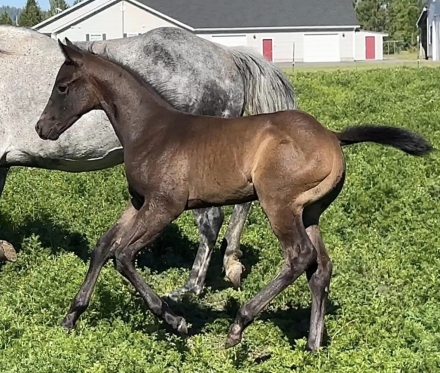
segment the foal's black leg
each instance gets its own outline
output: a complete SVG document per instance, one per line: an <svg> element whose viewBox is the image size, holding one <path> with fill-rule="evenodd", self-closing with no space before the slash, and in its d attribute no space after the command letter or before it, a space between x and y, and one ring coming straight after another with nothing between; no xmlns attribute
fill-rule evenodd
<svg viewBox="0 0 440 373"><path fill-rule="evenodd" d="M262 205L270 221L272 228L280 242L284 252L285 262L278 276L274 279L254 297L239 309L234 323L229 333L225 347L228 348L237 344L241 341L243 331L268 304L289 285L295 281L298 277L316 261L316 252L308 236L304 227L301 214L293 215L292 211L286 207L280 210L264 208Z"/></svg>
<svg viewBox="0 0 440 373"><path fill-rule="evenodd" d="M318 225L312 225L306 229L307 233L317 252L317 265L311 267L306 271L307 277L312 294L312 301L310 327L307 348L311 351L315 351L321 346L324 333L324 321L326 305L328 296L332 271L332 263L325 248Z"/></svg>
<svg viewBox="0 0 440 373"><path fill-rule="evenodd" d="M165 296L171 299L177 301L183 294L191 292L197 295L199 295L203 289L213 249L216 243L219 231L223 223L224 215L221 208L215 207L213 208L209 208L193 210L199 231L200 243L190 274L189 279L183 287L176 289Z"/></svg>
<svg viewBox="0 0 440 373"><path fill-rule="evenodd" d="M167 202L162 203L155 198L154 205L154 209L150 210L148 206L142 207L139 211L132 226L124 231L121 242L115 253L116 268L134 287L143 299L150 310L157 316L161 318L174 329L185 334L187 333L187 324L184 318L175 315L166 302L163 301L146 283L142 277L136 270L133 262L136 254L144 247L151 243L183 210L174 209L170 210Z"/></svg>
<svg viewBox="0 0 440 373"><path fill-rule="evenodd" d="M65 328L70 329L74 328L77 320L88 307L92 293L100 272L102 268L109 258L113 256L115 248L120 242L123 228L127 226L138 212L130 204L116 224L111 227L99 240L97 245L91 253L91 259L86 277L79 291L76 295L72 303L68 314L65 316L62 324Z"/></svg>
<svg viewBox="0 0 440 373"><path fill-rule="evenodd" d="M225 237L222 242L221 248L225 250L223 261L223 264L226 276L236 288L240 287L241 281L241 275L244 269L244 267L239 260L242 256L242 252L240 249L240 243L241 235L245 225L247 216L252 206L251 202L243 204L235 205L233 213L231 217Z"/></svg>

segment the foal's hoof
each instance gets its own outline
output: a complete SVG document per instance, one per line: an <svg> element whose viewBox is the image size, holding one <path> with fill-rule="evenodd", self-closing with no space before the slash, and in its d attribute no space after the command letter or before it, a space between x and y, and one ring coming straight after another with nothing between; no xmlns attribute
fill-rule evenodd
<svg viewBox="0 0 440 373"><path fill-rule="evenodd" d="M183 318L181 318L181 320L178 326L177 331L182 334L187 335L188 335L188 328L186 320Z"/></svg>
<svg viewBox="0 0 440 373"><path fill-rule="evenodd" d="M229 334L225 343L225 349L228 349L233 347L237 345L241 342L241 336L233 336Z"/></svg>
<svg viewBox="0 0 440 373"><path fill-rule="evenodd" d="M17 254L13 246L9 242L2 240L0 240L0 261L16 262L17 258Z"/></svg>
<svg viewBox="0 0 440 373"><path fill-rule="evenodd" d="M75 324L71 317L70 318L68 314L63 320L62 322L62 326L67 332L71 332L75 327Z"/></svg>
<svg viewBox="0 0 440 373"><path fill-rule="evenodd" d="M240 288L241 284L241 278L242 274L245 270L245 267L238 261L234 261L230 264L229 264L225 271L226 273L226 280L229 280L235 288Z"/></svg>

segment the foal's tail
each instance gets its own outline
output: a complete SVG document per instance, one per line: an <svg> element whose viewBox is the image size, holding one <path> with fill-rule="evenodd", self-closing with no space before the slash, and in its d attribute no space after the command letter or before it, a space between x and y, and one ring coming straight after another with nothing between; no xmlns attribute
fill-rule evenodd
<svg viewBox="0 0 440 373"><path fill-rule="evenodd" d="M244 85L244 100L243 115L251 115L296 109L296 100L294 88L285 73L273 63L270 62L261 55L246 47L226 47L231 55L243 79Z"/></svg>
<svg viewBox="0 0 440 373"><path fill-rule="evenodd" d="M348 127L341 132L333 132L337 137L339 139L341 146L350 145L363 142L372 142L390 146L397 148L408 154L415 156L419 156L427 154L433 150L432 146L425 138L418 134L405 129L388 126L363 125L359 126Z"/></svg>

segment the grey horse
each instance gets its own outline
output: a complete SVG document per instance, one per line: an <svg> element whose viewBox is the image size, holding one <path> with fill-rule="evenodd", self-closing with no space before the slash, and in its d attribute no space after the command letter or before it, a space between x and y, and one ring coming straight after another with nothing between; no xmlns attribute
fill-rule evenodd
<svg viewBox="0 0 440 373"><path fill-rule="evenodd" d="M296 108L294 89L282 71L258 54L245 48L227 47L205 40L189 32L173 27L155 29L137 37L94 42L75 42L78 47L119 61L140 74L167 101L176 108L193 114L234 117ZM0 195L3 189L9 168L13 166L24 166L75 172L83 172L113 167L123 162L122 148L104 112L96 110L84 115L75 126L56 142L47 143L40 139L35 131L34 126L46 103L58 70L64 60L55 40L30 29L0 25ZM197 210L193 212L199 229L200 245L188 280L185 285L166 296L176 300L185 293L201 294L210 260L224 217L220 207ZM222 246L225 251L223 261L226 277L236 286L240 285L243 267L239 260L242 255L240 248L240 238L251 203L235 206ZM94 265L92 256L90 268Z"/></svg>

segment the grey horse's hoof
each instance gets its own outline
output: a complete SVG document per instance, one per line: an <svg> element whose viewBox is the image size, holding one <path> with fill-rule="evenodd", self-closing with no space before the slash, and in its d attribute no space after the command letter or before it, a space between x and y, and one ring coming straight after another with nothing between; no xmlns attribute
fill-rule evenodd
<svg viewBox="0 0 440 373"><path fill-rule="evenodd" d="M186 320L183 318L181 318L181 320L177 329L178 332L184 335L188 335L188 326Z"/></svg>
<svg viewBox="0 0 440 373"><path fill-rule="evenodd" d="M226 274L225 279L226 281L230 281L235 288L238 289L241 287L241 279L242 275L245 270L245 268L238 260L234 259L229 261L227 266L225 270Z"/></svg>
<svg viewBox="0 0 440 373"><path fill-rule="evenodd" d="M17 254L13 246L9 242L2 240L0 240L0 261L16 262L17 258Z"/></svg>

